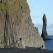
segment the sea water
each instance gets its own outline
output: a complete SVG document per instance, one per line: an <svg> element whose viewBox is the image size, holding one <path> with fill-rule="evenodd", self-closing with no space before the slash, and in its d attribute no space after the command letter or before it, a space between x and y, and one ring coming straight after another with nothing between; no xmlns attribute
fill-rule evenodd
<svg viewBox="0 0 53 53"><path fill-rule="evenodd" d="M48 39L45 43L45 47L49 50L53 50L53 36L48 36L49 41Z"/></svg>

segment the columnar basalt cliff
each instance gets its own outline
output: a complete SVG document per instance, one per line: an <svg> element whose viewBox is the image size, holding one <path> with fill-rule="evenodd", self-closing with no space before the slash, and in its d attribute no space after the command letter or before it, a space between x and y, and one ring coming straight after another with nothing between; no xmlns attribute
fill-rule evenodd
<svg viewBox="0 0 53 53"><path fill-rule="evenodd" d="M30 12L29 7L27 3L27 0L0 0L0 48L12 48L10 47L17 48L15 47L19 48L32 47L41 47L45 44L44 43L42 39L39 35L36 30L33 26L32 21L30 16Z"/></svg>

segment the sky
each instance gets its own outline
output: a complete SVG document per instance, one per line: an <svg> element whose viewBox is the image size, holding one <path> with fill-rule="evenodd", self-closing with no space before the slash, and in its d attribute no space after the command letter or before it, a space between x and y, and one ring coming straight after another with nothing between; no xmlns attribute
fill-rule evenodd
<svg viewBox="0 0 53 53"><path fill-rule="evenodd" d="M42 20L43 14L45 14L47 18L47 28L48 34L52 35L53 33L53 26L52 28L53 24L53 0L27 0L30 10L30 14L32 19L32 21L34 24L34 25L38 27L40 32L41 32L42 28L41 30L42 26Z"/></svg>

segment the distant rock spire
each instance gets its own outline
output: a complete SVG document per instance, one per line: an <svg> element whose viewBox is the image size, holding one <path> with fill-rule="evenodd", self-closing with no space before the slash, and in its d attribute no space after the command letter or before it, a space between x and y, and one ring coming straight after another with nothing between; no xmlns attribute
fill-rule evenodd
<svg viewBox="0 0 53 53"><path fill-rule="evenodd" d="M47 25L47 21L45 13L43 16L43 25L41 37L44 39L42 40L47 40L48 38L47 29L46 31L47 27L46 29Z"/></svg>

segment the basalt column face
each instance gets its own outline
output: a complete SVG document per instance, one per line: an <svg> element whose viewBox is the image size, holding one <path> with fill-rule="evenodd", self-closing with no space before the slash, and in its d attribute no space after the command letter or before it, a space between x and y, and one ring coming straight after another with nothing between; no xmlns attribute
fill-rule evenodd
<svg viewBox="0 0 53 53"><path fill-rule="evenodd" d="M34 28L31 20L29 7L27 3L27 0L0 0L0 48L12 48L10 47L17 48L15 47L19 48L32 47L43 47L41 46L45 44L44 43L42 39L37 32L35 28Z"/></svg>

